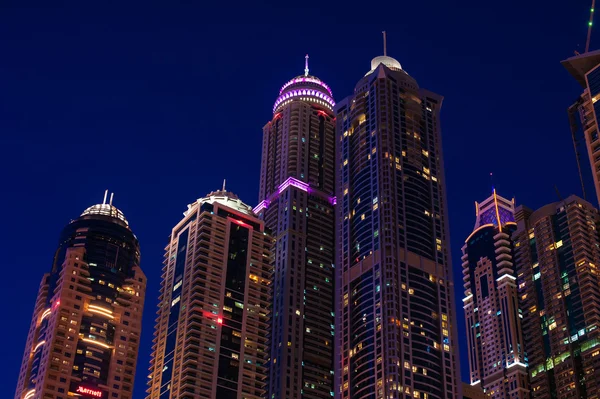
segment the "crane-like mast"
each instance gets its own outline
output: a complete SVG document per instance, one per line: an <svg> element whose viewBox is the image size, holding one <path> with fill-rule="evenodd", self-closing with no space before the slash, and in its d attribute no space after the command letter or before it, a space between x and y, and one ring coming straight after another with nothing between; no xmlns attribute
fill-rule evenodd
<svg viewBox="0 0 600 399"><path fill-rule="evenodd" d="M593 20L595 8L595 0L592 0L592 4L590 10L590 18L588 24L588 30L586 43L585 52L586 54L589 50L591 38L591 33L593 24Z"/></svg>

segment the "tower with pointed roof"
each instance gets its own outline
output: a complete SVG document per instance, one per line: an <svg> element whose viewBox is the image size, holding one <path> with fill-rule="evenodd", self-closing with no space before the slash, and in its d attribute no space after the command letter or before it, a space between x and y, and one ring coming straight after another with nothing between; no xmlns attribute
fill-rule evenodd
<svg viewBox="0 0 600 399"><path fill-rule="evenodd" d="M76 219L70 222L63 230L51 271L43 276L36 302L16 391L15 399L67 398L71 397L107 399L111 398L132 399L146 285L146 279L140 268L139 244L122 212L105 199L103 203L89 207Z"/></svg>
<svg viewBox="0 0 600 399"><path fill-rule="evenodd" d="M454 295L447 214L445 182L439 115L443 97L419 87L415 79L404 70L399 61L385 54L374 58L366 75L358 81L353 94L336 105L338 156L337 163L337 229L335 359L336 399L366 399L418 397L432 399L449 399L459 397L459 362L456 351L457 347Z"/></svg>
<svg viewBox="0 0 600 399"><path fill-rule="evenodd" d="M497 399L512 398L525 399L530 397L527 369L528 362L521 323L522 313L519 307L519 298L514 260L514 246L512 235L516 229L514 200L509 200L498 195L493 188L492 195L480 203L475 202L476 220L473 231L466 239L462 249L462 267L464 294L463 305L465 317L469 366L470 386L483 388L490 398Z"/></svg>
<svg viewBox="0 0 600 399"><path fill-rule="evenodd" d="M331 89L320 79L309 74L308 55L305 59L304 74L291 79L281 89L273 107L273 118L263 127L263 138L259 204L254 210L273 233L275 240L274 254L275 258L272 316L269 398L304 399L330 399L333 394L333 342L334 336L333 275L334 271L335 143L334 101Z"/></svg>

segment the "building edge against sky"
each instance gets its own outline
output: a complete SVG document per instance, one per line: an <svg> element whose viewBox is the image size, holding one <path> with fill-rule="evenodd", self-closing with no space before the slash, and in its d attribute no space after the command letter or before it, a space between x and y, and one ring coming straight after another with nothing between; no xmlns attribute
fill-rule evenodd
<svg viewBox="0 0 600 399"><path fill-rule="evenodd" d="M269 399L329 399L333 394L334 287L335 193L335 126L333 110L335 104L330 87L320 79L309 74L308 59L306 55L304 74L293 78L282 86L273 108L273 117L263 128L262 158L260 179L259 204L254 210L272 232L275 241L274 254L275 261L272 318Z"/></svg>
<svg viewBox="0 0 600 399"><path fill-rule="evenodd" d="M335 397L340 399L385 398L401 398L406 394L434 399L455 399L460 393L455 310L439 115L442 97L419 87L416 81L405 72L398 61L386 55L384 50L384 55L372 59L370 71L357 83L354 94L340 102L336 107L338 150L337 224L336 311L336 388Z"/></svg>
<svg viewBox="0 0 600 399"><path fill-rule="evenodd" d="M169 243L165 249L165 255L147 394L147 399L191 398L246 399L262 399L266 396L269 328L271 300L272 258L272 238L265 230L263 221L257 218L250 207L224 188L213 192L189 205L183 219L173 228Z"/></svg>
<svg viewBox="0 0 600 399"><path fill-rule="evenodd" d="M517 228L513 234L515 252L514 260L523 316L522 325L529 366L531 390L533 399L553 397L557 399L576 398L594 398L600 396L600 270L600 238L598 232L600 217L598 210L588 202L573 195L562 200L544 206L535 211L523 206L517 207L515 213Z"/></svg>
<svg viewBox="0 0 600 399"><path fill-rule="evenodd" d="M583 194L588 200L594 194L585 189L585 182L590 171L593 179L597 206L600 202L600 149L598 116L600 116L600 79L600 49L582 54L578 54L563 61L561 63L584 90L580 96L568 109L569 121L580 175ZM581 138L585 144L585 151L588 156L589 164L582 165L580 152Z"/></svg>
<svg viewBox="0 0 600 399"><path fill-rule="evenodd" d="M515 230L517 225L514 218L515 206L514 201L503 198L493 189L492 195L481 203L475 203L476 221L473 231L466 239L462 249L462 266L464 293L463 306L465 317L471 385L484 388L491 398L503 399L507 397L522 399L529 398L527 363L521 323L522 314L519 303L513 259L513 245L511 235Z"/></svg>
<svg viewBox="0 0 600 399"><path fill-rule="evenodd" d="M103 203L90 207L63 229L51 271L43 277L37 297L14 399L66 399L73 396L107 399L132 399L146 285L146 279L139 266L140 258L139 245L124 216L112 203L106 203L106 194Z"/></svg>

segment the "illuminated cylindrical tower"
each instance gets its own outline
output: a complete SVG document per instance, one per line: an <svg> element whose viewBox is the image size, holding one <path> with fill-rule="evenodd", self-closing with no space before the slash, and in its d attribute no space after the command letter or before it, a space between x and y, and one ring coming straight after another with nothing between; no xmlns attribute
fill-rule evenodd
<svg viewBox="0 0 600 399"><path fill-rule="evenodd" d="M139 244L122 212L105 201L90 207L64 228L51 272L44 275L37 298L18 382L15 399L65 398L70 397L131 399L141 330L141 322L146 284L146 279L139 266L140 259Z"/></svg>
<svg viewBox="0 0 600 399"><path fill-rule="evenodd" d="M275 238L274 296L272 318L269 398L297 399L301 398L330 399L333 393L333 349L334 327L333 285L334 253L334 183L335 144L333 108L335 104L330 89L322 80L310 75L306 64L305 73L289 81L282 87L273 109L273 118L263 129L263 147L260 186L260 203L255 209Z"/></svg>

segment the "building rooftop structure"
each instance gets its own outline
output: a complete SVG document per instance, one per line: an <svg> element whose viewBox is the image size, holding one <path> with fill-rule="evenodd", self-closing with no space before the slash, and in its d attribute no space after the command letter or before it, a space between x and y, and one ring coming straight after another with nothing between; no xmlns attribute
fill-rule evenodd
<svg viewBox="0 0 600 399"><path fill-rule="evenodd" d="M596 67L600 62L600 50L593 51L582 54L578 54L565 60L561 61L561 63L567 70L577 81L584 88L587 86L585 77L588 72Z"/></svg>
<svg viewBox="0 0 600 399"><path fill-rule="evenodd" d="M104 199L102 204L98 204L91 206L84 210L80 217L95 215L100 215L115 218L122 221L128 228L129 224L122 211L112 205L114 193L111 194L109 203L106 202L107 198L108 190L105 191Z"/></svg>
<svg viewBox="0 0 600 399"><path fill-rule="evenodd" d="M331 110L333 110L335 103L330 87L317 77L309 75L308 62L308 55L305 56L305 73L290 80L283 85L275 102L273 108L273 114L277 113L279 109L290 102L295 99L311 102L315 102L322 105Z"/></svg>
<svg viewBox="0 0 600 399"><path fill-rule="evenodd" d="M247 215L254 216L251 206L246 204L240 200L238 196L231 192L225 190L225 181L221 190L214 191L198 199L193 203L187 205L188 209L183 213L186 217L197 205L201 205L205 203L211 204L217 202L233 209Z"/></svg>

